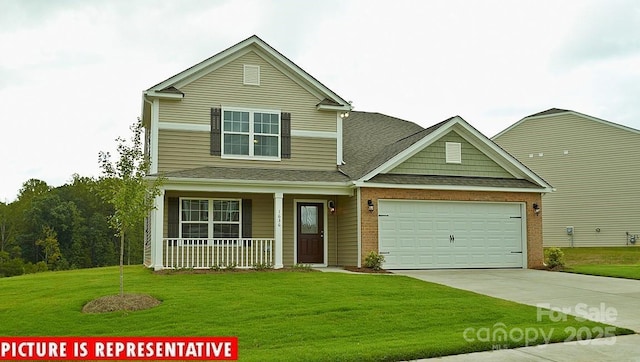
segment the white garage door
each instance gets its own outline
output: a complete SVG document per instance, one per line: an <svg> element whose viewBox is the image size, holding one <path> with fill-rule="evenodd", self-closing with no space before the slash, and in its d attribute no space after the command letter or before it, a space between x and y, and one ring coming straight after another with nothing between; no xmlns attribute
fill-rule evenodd
<svg viewBox="0 0 640 362"><path fill-rule="evenodd" d="M516 203L446 202L398 200L380 200L378 207L379 237L379 253L385 256L384 268L389 269L462 268L492 268L521 267L526 266L523 237L523 221L520 204Z"/></svg>

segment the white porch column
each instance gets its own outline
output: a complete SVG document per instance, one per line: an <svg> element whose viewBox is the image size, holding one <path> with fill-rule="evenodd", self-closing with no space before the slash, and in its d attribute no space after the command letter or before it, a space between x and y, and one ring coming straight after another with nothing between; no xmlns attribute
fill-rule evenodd
<svg viewBox="0 0 640 362"><path fill-rule="evenodd" d="M162 188L159 195L155 197L154 203L156 208L152 212L152 240L151 244L152 264L155 271L163 269L163 247L164 207L164 198L165 192Z"/></svg>
<svg viewBox="0 0 640 362"><path fill-rule="evenodd" d="M275 253L274 268L278 269L283 267L283 230L282 226L283 222L283 193L279 192L274 194L274 217L275 249Z"/></svg>

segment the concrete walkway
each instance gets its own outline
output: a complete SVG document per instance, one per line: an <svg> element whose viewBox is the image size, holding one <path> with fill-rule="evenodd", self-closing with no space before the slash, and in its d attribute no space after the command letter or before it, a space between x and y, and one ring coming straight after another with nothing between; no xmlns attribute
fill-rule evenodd
<svg viewBox="0 0 640 362"><path fill-rule="evenodd" d="M640 281L565 273L518 269L494 270L420 270L394 271L394 273L512 301L547 308L617 326L640 331ZM640 361L640 334L605 339L553 344L538 346L443 357L429 360L458 361ZM559 314L544 314L543 318L556 318Z"/></svg>

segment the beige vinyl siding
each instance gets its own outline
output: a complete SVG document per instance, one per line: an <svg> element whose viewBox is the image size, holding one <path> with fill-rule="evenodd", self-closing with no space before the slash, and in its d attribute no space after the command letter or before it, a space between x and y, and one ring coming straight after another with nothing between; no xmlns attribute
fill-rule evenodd
<svg viewBox="0 0 640 362"><path fill-rule="evenodd" d="M513 176L454 131L452 131L393 169L388 173L399 174L437 175L458 176L490 177L499 178L514 178ZM445 146L446 142L455 142L461 144L461 149L462 163L458 164L448 163L445 162Z"/></svg>
<svg viewBox="0 0 640 362"><path fill-rule="evenodd" d="M495 139L498 144L550 183L557 191L544 195L542 200L543 234L545 246L570 246L572 239L566 232L566 226L574 226L573 246L624 246L626 242L625 231L640 233L640 134L574 114L566 113L527 120Z"/></svg>
<svg viewBox="0 0 640 362"><path fill-rule="evenodd" d="M284 159L277 161L226 159L210 155L210 132L198 132L167 130L160 130L159 135L158 170L164 172L209 166L226 167L248 167L294 169L335 170L336 166L336 139L320 138L310 138L292 137L291 144L291 159Z"/></svg>
<svg viewBox="0 0 640 362"><path fill-rule="evenodd" d="M341 196L337 198L336 207L336 213L338 217L337 223L338 231L337 260L336 264L340 266L355 266L358 264L357 213L357 197L353 196Z"/></svg>
<svg viewBox="0 0 640 362"><path fill-rule="evenodd" d="M254 194L226 193L214 192L210 193L206 192L188 192L168 191L165 195L164 216L164 221L163 234L165 238L168 237L168 197L188 198L237 199L252 199L252 238L275 238L273 223L274 219L274 200L272 194Z"/></svg>
<svg viewBox="0 0 640 362"><path fill-rule="evenodd" d="M189 123L194 124L210 124L210 108L222 106L255 108L278 109L292 114L292 130L298 130L335 132L337 123L335 112L322 112L316 110L316 105L323 99L311 93L266 61L253 50L237 59L180 88L185 95L181 101L164 100L160 102L159 122ZM260 86L243 85L243 68L245 64L260 66Z"/></svg>

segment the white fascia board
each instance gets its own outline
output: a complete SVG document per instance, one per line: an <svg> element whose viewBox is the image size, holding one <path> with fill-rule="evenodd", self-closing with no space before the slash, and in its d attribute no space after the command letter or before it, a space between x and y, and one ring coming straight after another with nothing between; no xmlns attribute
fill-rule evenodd
<svg viewBox="0 0 640 362"><path fill-rule="evenodd" d="M375 183L370 182L356 181L354 186L361 188L375 188L398 189L408 189L431 190L458 191L482 191L491 192L536 193L548 193L554 190L550 188L512 188L490 187L468 186L446 185L425 185L403 184L397 184Z"/></svg>
<svg viewBox="0 0 640 362"><path fill-rule="evenodd" d="M155 98L151 105L150 130L151 134L150 141L150 173L157 173L158 169L159 159L159 118L159 99Z"/></svg>
<svg viewBox="0 0 640 362"><path fill-rule="evenodd" d="M208 192L212 191L227 192L258 193L270 193L281 192L287 194L333 195L342 195L351 196L353 192L352 184L348 182L340 183L324 182L307 182L275 181L233 180L197 179L191 178L166 178L163 186L166 190L179 191L199 191ZM151 175L149 179L155 179Z"/></svg>
<svg viewBox="0 0 640 362"><path fill-rule="evenodd" d="M338 112L336 114L336 133L337 137L336 148L337 146L336 155L336 164L338 167L344 164L343 153L343 119Z"/></svg>
<svg viewBox="0 0 640 362"><path fill-rule="evenodd" d="M144 92L144 95L148 98L152 99L156 98L161 99L176 100L180 100L184 98L184 94L168 93L162 92L158 92L154 90L149 90Z"/></svg>
<svg viewBox="0 0 640 362"><path fill-rule="evenodd" d="M320 104L316 106L317 110L328 111L351 111L352 107L349 103L345 103L345 105L326 105Z"/></svg>
<svg viewBox="0 0 640 362"><path fill-rule="evenodd" d="M419 141L418 141L397 155L367 174L360 178L360 181L366 181L378 174L388 172L420 151L438 139L449 131L453 124L455 124L458 117L456 117L440 127L435 131L429 134Z"/></svg>

